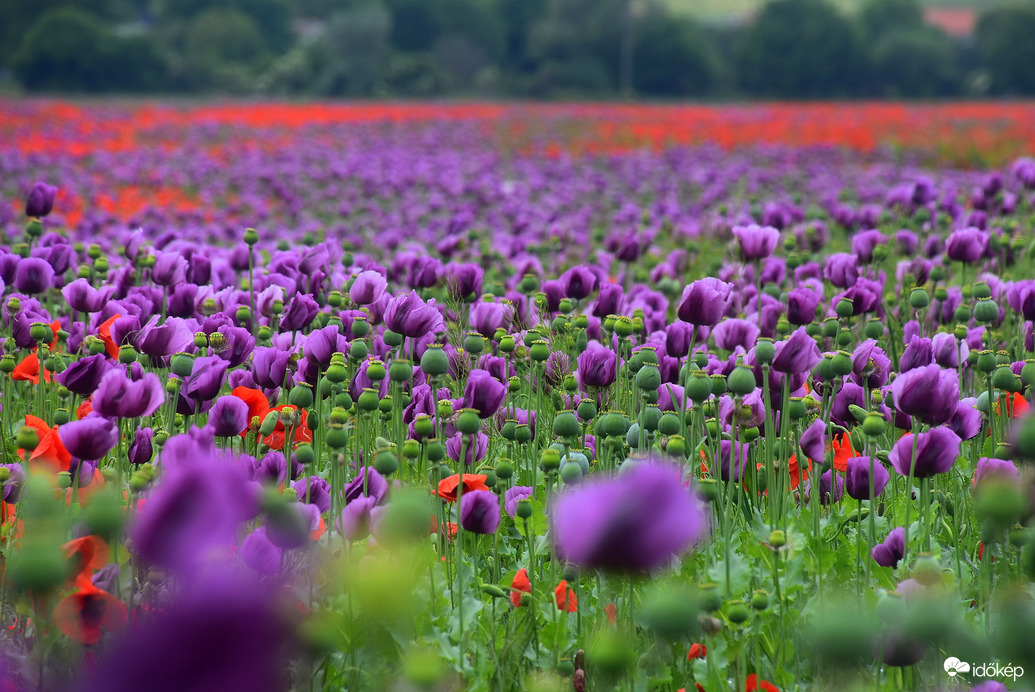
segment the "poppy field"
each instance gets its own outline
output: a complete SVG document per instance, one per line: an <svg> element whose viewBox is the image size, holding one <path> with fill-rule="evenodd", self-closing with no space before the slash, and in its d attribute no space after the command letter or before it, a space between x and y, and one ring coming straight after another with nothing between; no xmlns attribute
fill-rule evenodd
<svg viewBox="0 0 1035 692"><path fill-rule="evenodd" d="M0 101L0 692L432 690L1027 690L1035 679L1035 411L1035 106L1030 104L665 106L453 104L308 104L160 105Z"/></svg>

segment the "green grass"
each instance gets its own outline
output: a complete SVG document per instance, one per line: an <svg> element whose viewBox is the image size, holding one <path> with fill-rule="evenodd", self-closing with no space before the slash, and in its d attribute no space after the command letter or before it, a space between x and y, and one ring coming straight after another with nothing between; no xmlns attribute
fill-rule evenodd
<svg viewBox="0 0 1035 692"><path fill-rule="evenodd" d="M689 15L708 20L718 20L735 18L752 13L764 4L768 0L665 0L671 9L680 14ZM971 8L980 10L990 5L995 0L921 0L925 6ZM829 0L845 11L854 12L863 4L864 0Z"/></svg>

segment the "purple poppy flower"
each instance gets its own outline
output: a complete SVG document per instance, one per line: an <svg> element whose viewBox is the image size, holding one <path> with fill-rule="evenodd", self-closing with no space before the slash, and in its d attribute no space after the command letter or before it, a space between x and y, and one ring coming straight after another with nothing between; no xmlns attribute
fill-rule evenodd
<svg viewBox="0 0 1035 692"><path fill-rule="evenodd" d="M293 331L305 329L312 323L319 311L319 306L310 294L299 293L292 297L281 316L281 329L288 331Z"/></svg>
<svg viewBox="0 0 1035 692"><path fill-rule="evenodd" d="M722 480L727 482L731 480L731 475L734 482L741 482L749 461L749 445L741 443L735 443L730 440L721 440L720 445L720 476ZM705 462L707 466L711 466L712 460L710 456ZM736 459L734 459L734 451L736 447Z"/></svg>
<svg viewBox="0 0 1035 692"><path fill-rule="evenodd" d="M407 278L407 284L414 289L422 289L434 287L438 282L440 272L442 268L441 261L435 258L427 256L419 256L413 258L409 268L409 274ZM465 298L466 296L460 294L459 298Z"/></svg>
<svg viewBox="0 0 1035 692"><path fill-rule="evenodd" d="M194 347L194 333L185 320L178 318L169 318L163 324L159 325L157 316L150 319L136 334L136 346L139 351L155 358L171 356L176 353L192 351Z"/></svg>
<svg viewBox="0 0 1035 692"><path fill-rule="evenodd" d="M508 327L512 319L513 307L505 303L480 301L471 305L469 316L469 326L487 339L493 339L498 329Z"/></svg>
<svg viewBox="0 0 1035 692"><path fill-rule="evenodd" d="M786 339L776 344L774 357L772 363L773 370L780 373L798 375L808 372L822 360L822 356L814 339L809 335L804 327L799 327Z"/></svg>
<svg viewBox="0 0 1035 692"><path fill-rule="evenodd" d="M928 644L909 635L897 629L891 629L880 634L872 646L873 651L875 656L879 655L886 666L895 667L907 667L919 663L924 657L928 650Z"/></svg>
<svg viewBox="0 0 1035 692"><path fill-rule="evenodd" d="M29 193L26 203L25 212L26 216L34 218L41 218L50 214L53 208L58 188L50 185L41 181L37 181L33 186Z"/></svg>
<svg viewBox="0 0 1035 692"><path fill-rule="evenodd" d="M188 264L186 259L180 254L175 252L158 252L154 255L155 263L151 270L152 278L156 284L166 287L173 286L185 282Z"/></svg>
<svg viewBox="0 0 1035 692"><path fill-rule="evenodd" d="M463 452L465 465L470 466L485 458L488 448L488 436L480 431L477 435L473 446L469 436L458 432L447 440L446 445L447 456L454 461L459 462Z"/></svg>
<svg viewBox="0 0 1035 692"><path fill-rule="evenodd" d="M209 412L208 423L213 429L216 437L230 437L238 435L248 427L248 406L243 399L230 395L217 398Z"/></svg>
<svg viewBox="0 0 1035 692"><path fill-rule="evenodd" d="M168 300L167 312L171 317L186 318L192 317L196 314L197 298L199 286L189 283L183 283L175 286Z"/></svg>
<svg viewBox="0 0 1035 692"><path fill-rule="evenodd" d="M840 501L843 496L844 492L845 479L839 474L835 473L833 469L829 469L821 475L819 485L819 497L821 505L828 505ZM804 491L806 499L811 497L811 487L812 479L810 478L806 483Z"/></svg>
<svg viewBox="0 0 1035 692"><path fill-rule="evenodd" d="M574 300L582 300L586 298L596 291L599 281L598 277L591 271L587 267L579 265L571 268L561 275L560 280L566 296Z"/></svg>
<svg viewBox="0 0 1035 692"><path fill-rule="evenodd" d="M973 264L982 260L988 248L989 235L977 228L969 227L952 232L947 239L945 251L948 258L955 261Z"/></svg>
<svg viewBox="0 0 1035 692"><path fill-rule="evenodd" d="M733 299L732 293L733 285L712 277L706 277L693 282L684 288L677 311L678 318L682 321L692 324L696 327L703 326L712 327L719 323L726 313Z"/></svg>
<svg viewBox="0 0 1035 692"><path fill-rule="evenodd" d="M732 351L738 346L746 351L754 345L760 334L760 330L755 324L743 319L726 319L715 326L711 333L718 348L728 351Z"/></svg>
<svg viewBox="0 0 1035 692"><path fill-rule="evenodd" d="M299 502L311 504L317 507L321 515L329 510L331 503L331 488L328 481L317 476L309 476L295 481L292 485Z"/></svg>
<svg viewBox="0 0 1035 692"><path fill-rule="evenodd" d="M68 422L58 427L58 433L62 443L71 455L80 459L92 461L101 459L116 445L119 435L118 429L112 421L100 415L91 414L80 420Z"/></svg>
<svg viewBox="0 0 1035 692"><path fill-rule="evenodd" d="M856 257L847 253L835 253L828 256L825 263L823 273L825 278L838 288L846 289L855 284L859 277L858 268L858 261Z"/></svg>
<svg viewBox="0 0 1035 692"><path fill-rule="evenodd" d="M816 316L816 311L822 299L822 295L808 288L795 288L788 293L787 317L789 322L793 325L799 326L806 325L814 321Z"/></svg>
<svg viewBox="0 0 1035 692"><path fill-rule="evenodd" d="M104 286L99 289L93 287L87 279L80 278L64 286L61 290L62 295L73 310L86 313L95 313L101 311L110 301L115 290L115 286Z"/></svg>
<svg viewBox="0 0 1035 692"><path fill-rule="evenodd" d="M939 425L947 422L954 416L959 399L959 384L957 374L936 365L927 365L899 374L891 385L894 407L903 414L913 416L930 425Z"/></svg>
<svg viewBox="0 0 1035 692"><path fill-rule="evenodd" d="M874 250L876 246L887 242L887 238L878 230L869 230L859 232L852 237L852 251L859 261L866 263L872 262L874 258Z"/></svg>
<svg viewBox="0 0 1035 692"><path fill-rule="evenodd" d="M608 281L600 283L598 297L593 309L592 314L603 319L612 314L616 315L620 313L623 297L622 285Z"/></svg>
<svg viewBox="0 0 1035 692"><path fill-rule="evenodd" d="M291 356L291 352L272 347L256 347L252 354L251 373L257 385L266 389L275 389L284 385Z"/></svg>
<svg viewBox="0 0 1035 692"><path fill-rule="evenodd" d="M0 464L0 468L6 468L8 471L8 477L3 486L2 495L3 502L14 505L19 501L21 493L26 477L25 470L21 464Z"/></svg>
<svg viewBox="0 0 1035 692"><path fill-rule="evenodd" d="M127 455L131 464L138 465L150 462L152 460L154 452L153 443L154 432L152 428L144 428L136 430L133 441L130 445Z"/></svg>
<svg viewBox="0 0 1035 692"><path fill-rule="evenodd" d="M261 575L273 575L278 573L281 568L284 550L276 545L270 540L265 527L259 527L245 538L240 547L240 553L243 563Z"/></svg>
<svg viewBox="0 0 1035 692"><path fill-rule="evenodd" d="M216 356L204 356L194 360L191 374L187 379L182 390L183 394L197 402L211 402L225 383L225 378L229 363Z"/></svg>
<svg viewBox="0 0 1035 692"><path fill-rule="evenodd" d="M103 376L93 395L92 406L94 411L104 416L114 418L137 418L153 414L165 401L165 391L158 376L153 373L146 373L138 380L129 379L124 368L116 367Z"/></svg>
<svg viewBox="0 0 1035 692"><path fill-rule="evenodd" d="M442 316L432 303L425 303L413 290L409 293L391 298L384 311L383 319L386 326L393 331L406 337L417 338L442 330L444 323Z"/></svg>
<svg viewBox="0 0 1035 692"><path fill-rule="evenodd" d="M802 433L799 439L799 444L804 454L813 461L819 463L823 463L825 457L827 445L827 422L817 419Z"/></svg>
<svg viewBox="0 0 1035 692"><path fill-rule="evenodd" d="M55 274L53 267L46 260L35 257L31 257L18 260L13 283L18 292L30 295L40 294L50 288Z"/></svg>
<svg viewBox="0 0 1035 692"><path fill-rule="evenodd" d="M588 344L586 349L577 357L577 374L581 385L587 388L591 387L604 388L608 387L616 380L618 357L615 352L597 342L593 341Z"/></svg>
<svg viewBox="0 0 1035 692"><path fill-rule="evenodd" d="M742 256L747 261L754 261L764 259L772 255L779 242L780 234L778 230L770 226L760 226L752 224L747 226L737 226L732 229L733 236L737 239Z"/></svg>
<svg viewBox="0 0 1035 692"><path fill-rule="evenodd" d="M856 348L853 354L853 367L852 380L860 385L864 384L872 390L882 387L888 382L892 368L890 359L881 348L877 346L875 340L870 339L860 343Z"/></svg>
<svg viewBox="0 0 1035 692"><path fill-rule="evenodd" d="M357 305L369 305L378 301L385 292L387 285L387 280L379 272L368 270L359 273L354 280L349 292L350 297Z"/></svg>
<svg viewBox="0 0 1035 692"><path fill-rule="evenodd" d="M551 522L551 534L557 554L562 559L588 569L642 572L664 566L674 557L689 549L707 533L706 511L692 491L683 485L680 467L665 463L649 461L635 464L615 478L587 481L558 493L548 512Z"/></svg>
<svg viewBox="0 0 1035 692"><path fill-rule="evenodd" d="M96 390L103 377L109 373L113 366L104 353L85 357L73 362L62 372L57 375L55 379L70 391L81 396L88 397Z"/></svg>
<svg viewBox="0 0 1035 692"><path fill-rule="evenodd" d="M969 353L969 348L964 344L960 344L952 333L944 332L939 332L931 338L932 355L935 363L944 368L957 368L960 362L961 348L964 359Z"/></svg>
<svg viewBox="0 0 1035 692"><path fill-rule="evenodd" d="M533 488L526 486L515 486L510 488L505 492L504 499L504 507L507 513L511 518L515 518L518 504L521 500L533 496Z"/></svg>
<svg viewBox="0 0 1035 692"><path fill-rule="evenodd" d="M904 557L905 551L905 531L903 527L897 527L891 531L885 541L873 547L870 555L879 566L896 568L900 560Z"/></svg>
<svg viewBox="0 0 1035 692"><path fill-rule="evenodd" d="M963 399L957 404L954 414L947 424L963 441L968 440L977 436L983 430L983 421L981 413L976 408L977 398L972 397Z"/></svg>
<svg viewBox="0 0 1035 692"><path fill-rule="evenodd" d="M487 490L475 490L463 494L460 503L460 524L463 530L478 534L493 534L497 529L501 519L498 496Z"/></svg>
<svg viewBox="0 0 1035 692"><path fill-rule="evenodd" d="M337 523L337 530L350 542L362 540L369 535L378 503L375 497L361 496L349 502L343 510Z"/></svg>
<svg viewBox="0 0 1035 692"><path fill-rule="evenodd" d="M485 370L475 369L469 375L465 387L461 408L473 409L477 411L480 418L485 419L494 415L502 403L507 393L507 387Z"/></svg>
<svg viewBox="0 0 1035 692"><path fill-rule="evenodd" d="M267 485L278 486L284 484L288 479L288 473L287 460L282 452L275 450L270 450L262 459L257 462L252 475L252 479L256 481Z"/></svg>
<svg viewBox="0 0 1035 692"><path fill-rule="evenodd" d="M382 504L388 496L389 490L388 481L372 467L364 467L351 482L346 485L343 493L345 502L350 503L360 497L367 496L373 498L377 504ZM365 478L367 487L364 494L364 482Z"/></svg>
<svg viewBox="0 0 1035 692"><path fill-rule="evenodd" d="M959 454L961 439L948 427L938 427L918 434L915 466L913 476L917 478L924 478L947 472L952 468ZM900 475L908 477L912 462L913 434L906 434L894 445L889 456L891 464Z"/></svg>
<svg viewBox="0 0 1035 692"><path fill-rule="evenodd" d="M903 373L932 364L934 360L932 343L930 339L924 338L914 334L910 339L900 359L899 364L900 372Z"/></svg>
<svg viewBox="0 0 1035 692"><path fill-rule="evenodd" d="M846 473L846 490L849 496L858 500L866 500L870 499L871 463L872 467L873 498L880 495L890 479L890 474L877 459L865 456L859 456L848 459Z"/></svg>
<svg viewBox="0 0 1035 692"><path fill-rule="evenodd" d="M267 536L272 543L280 548L291 549L300 547L310 540L310 535L319 525L319 510L314 505L294 502L278 506L267 511L264 517L264 525L267 531Z"/></svg>
<svg viewBox="0 0 1035 692"><path fill-rule="evenodd" d="M322 369L327 367L330 363L333 353L338 352L345 353L348 349L348 341L339 331L335 325L330 325L321 329L311 332L307 337L302 347L306 359L316 364ZM274 374L279 373L279 359L284 357L264 351L263 358L268 358L275 362L276 368ZM284 382L270 378L269 381L280 382L275 386L279 386ZM285 352L289 362L291 353ZM287 362L283 366L287 368Z"/></svg>
<svg viewBox="0 0 1035 692"><path fill-rule="evenodd" d="M1012 461L994 458L982 457L978 461L973 480L974 489L980 488L981 484L993 478L1012 483L1020 483L1021 478L1019 469Z"/></svg>

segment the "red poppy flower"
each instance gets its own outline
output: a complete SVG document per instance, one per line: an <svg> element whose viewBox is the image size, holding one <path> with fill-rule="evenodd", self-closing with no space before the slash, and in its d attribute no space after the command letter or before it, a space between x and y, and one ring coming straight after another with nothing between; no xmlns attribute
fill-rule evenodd
<svg viewBox="0 0 1035 692"><path fill-rule="evenodd" d="M92 403L92 397L82 402L76 410L76 416L77 420L81 420L93 412Z"/></svg>
<svg viewBox="0 0 1035 692"><path fill-rule="evenodd" d="M514 607L521 607L521 603L522 593L531 593L531 585L525 568L521 568L516 574L512 582L512 590L510 594L510 601Z"/></svg>
<svg viewBox="0 0 1035 692"><path fill-rule="evenodd" d="M458 531L458 527L456 523L447 521L446 524L446 531L449 539L454 539ZM435 534L439 533L439 526L437 517L431 515L430 528L430 534Z"/></svg>
<svg viewBox="0 0 1035 692"><path fill-rule="evenodd" d="M457 492L460 480L459 474L455 474L440 481L437 491L431 491L445 501L454 502L457 500ZM488 476L477 474L463 474L463 493L467 493L475 490L491 490L485 483Z"/></svg>
<svg viewBox="0 0 1035 692"><path fill-rule="evenodd" d="M561 611L574 612L577 610L577 599L573 589L569 589L567 580L562 580L555 589L555 597L557 606Z"/></svg>
<svg viewBox="0 0 1035 692"><path fill-rule="evenodd" d="M70 564L70 573L69 580L79 586L85 586L92 585L92 576L93 572L105 566L109 561L109 549L107 543L97 535L90 535L67 542L63 547Z"/></svg>
<svg viewBox="0 0 1035 692"><path fill-rule="evenodd" d="M851 458L857 456L852 446L850 435L845 432L838 432L833 435L831 442L831 446L834 453L833 465L834 469L843 473L847 471L847 461Z"/></svg>
<svg viewBox="0 0 1035 692"><path fill-rule="evenodd" d="M790 489L795 490L803 480L807 479L811 470L811 461L807 460L806 466L801 467L798 462L795 455L792 454L788 461L788 469L790 481Z"/></svg>
<svg viewBox="0 0 1035 692"><path fill-rule="evenodd" d="M319 522L319 526L309 534L312 541L317 541L323 536L326 531L326 525L324 519L320 516Z"/></svg>
<svg viewBox="0 0 1035 692"><path fill-rule="evenodd" d="M16 381L28 381L34 384L39 384L39 375L40 365L35 351L34 351L19 362L11 374L11 378ZM52 382L53 373L44 368L44 382Z"/></svg>
<svg viewBox="0 0 1035 692"><path fill-rule="evenodd" d="M759 680L758 675L753 673L748 676L746 682L746 692L754 692L757 690L763 690L766 692L780 692L776 686L765 680Z"/></svg>
<svg viewBox="0 0 1035 692"><path fill-rule="evenodd" d="M88 504L90 497L99 490L103 489L107 485L101 472L95 471L90 482L86 485L77 488L73 485L65 490L65 496L66 506L71 506L73 498L78 502L84 506Z"/></svg>
<svg viewBox="0 0 1035 692"><path fill-rule="evenodd" d="M1020 418L1031 408L1024 396L1020 392L1015 392L1005 397L1007 415L1012 418ZM997 414L1001 411L1000 401L996 401L992 406Z"/></svg>
<svg viewBox="0 0 1035 692"><path fill-rule="evenodd" d="M69 470L71 455L64 446L57 432L57 427L51 427L43 420L31 415L25 415L25 424L37 431L39 441L36 447L29 455L28 459L29 463L42 466L54 473Z"/></svg>
<svg viewBox="0 0 1035 692"><path fill-rule="evenodd" d="M696 659L703 659L707 652L706 648L703 644L697 643L693 643L690 647L688 652L687 659L688 661Z"/></svg>
<svg viewBox="0 0 1035 692"><path fill-rule="evenodd" d="M118 360L119 350L119 345L115 343L111 335L111 329L113 322L121 317L121 314L116 313L98 326L98 335L104 345L107 355L114 360Z"/></svg>
<svg viewBox="0 0 1035 692"><path fill-rule="evenodd" d="M97 644L102 635L102 630L117 631L128 623L128 613L125 605L112 595L90 584L82 586L59 602L54 611L54 620L58 627L71 639L85 645Z"/></svg>
<svg viewBox="0 0 1035 692"><path fill-rule="evenodd" d="M614 603L609 603L604 610L607 616L609 622L613 627L616 622L616 617L617 611L616 607Z"/></svg>
<svg viewBox="0 0 1035 692"><path fill-rule="evenodd" d="M290 407L294 410L295 406L283 405L271 408L264 393L259 390L245 387L236 387L231 394L241 399L248 405L248 414L249 426L251 420L257 416L261 422L271 412L279 413ZM282 450L285 444L287 435L287 429L283 422L278 420L274 431L263 438L263 442L273 450ZM311 429L307 426L307 410L301 409L299 424L295 426L294 439L295 444L312 442L313 436ZM246 437L249 431L247 427L240 435Z"/></svg>

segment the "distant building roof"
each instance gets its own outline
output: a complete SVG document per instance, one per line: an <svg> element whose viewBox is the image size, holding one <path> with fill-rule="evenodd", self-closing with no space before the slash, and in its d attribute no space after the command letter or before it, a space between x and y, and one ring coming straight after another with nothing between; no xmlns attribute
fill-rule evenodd
<svg viewBox="0 0 1035 692"><path fill-rule="evenodd" d="M926 7L924 11L924 18L927 23L940 29L951 36L964 38L973 35L977 19L977 13L972 9L960 8Z"/></svg>

